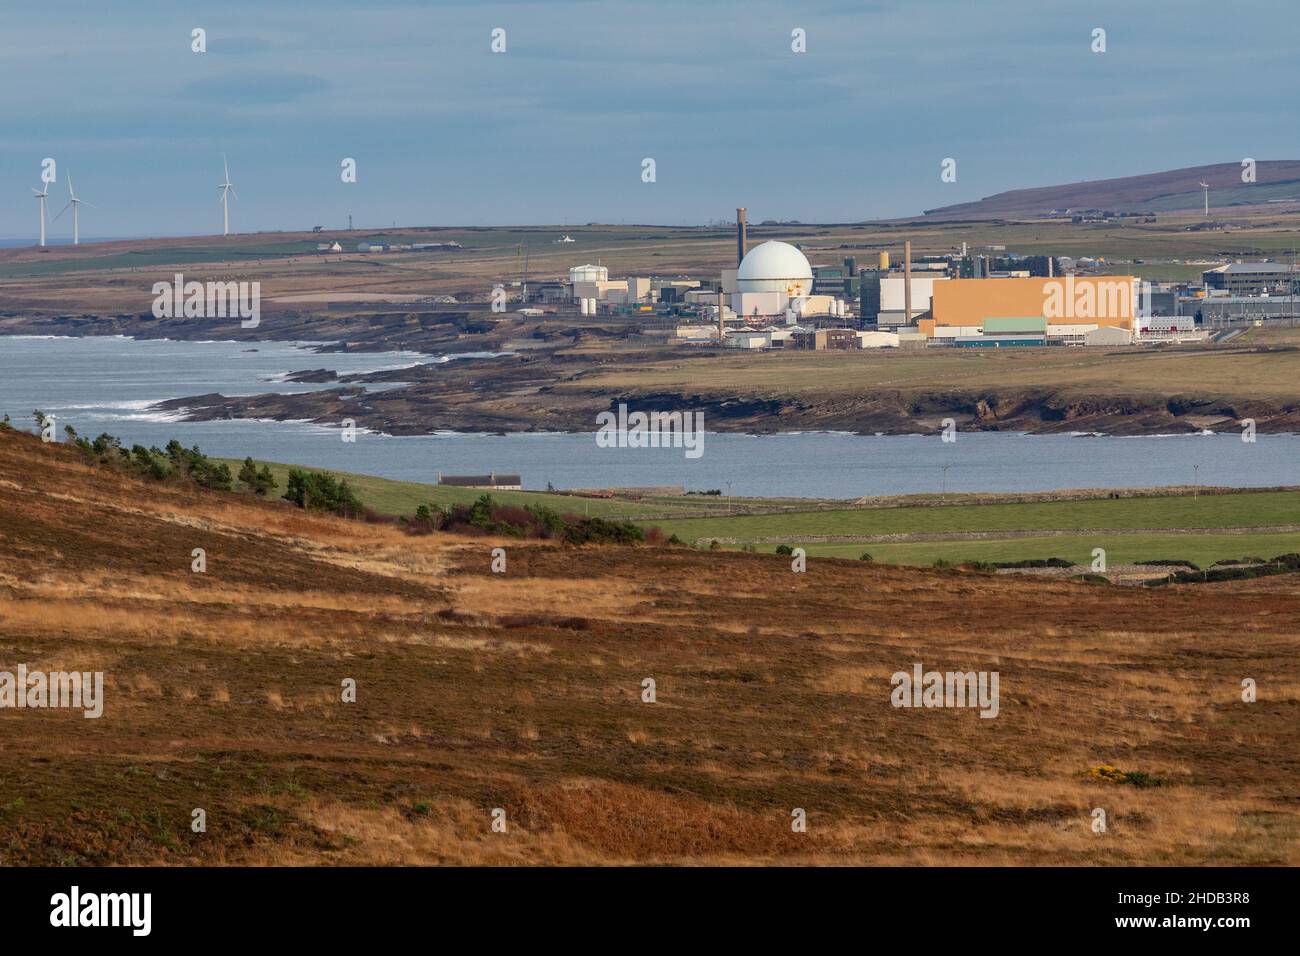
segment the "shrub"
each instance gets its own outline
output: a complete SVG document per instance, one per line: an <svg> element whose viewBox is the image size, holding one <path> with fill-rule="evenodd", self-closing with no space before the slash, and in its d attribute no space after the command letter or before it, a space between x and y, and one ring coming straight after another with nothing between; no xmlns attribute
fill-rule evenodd
<svg viewBox="0 0 1300 956"><path fill-rule="evenodd" d="M775 548L775 553L779 555L793 555L793 549L790 545L784 544L780 544Z"/></svg>
<svg viewBox="0 0 1300 956"><path fill-rule="evenodd" d="M564 540L572 544L630 544L644 541L645 535L641 528L628 521L613 521L598 517L580 519L576 524L571 524L565 529Z"/></svg>
<svg viewBox="0 0 1300 956"><path fill-rule="evenodd" d="M1177 572L1167 577L1144 582L1148 586L1162 586L1168 583L1199 583L1250 579L1281 574L1300 572L1300 553L1287 553L1273 558L1264 563L1248 565L1215 566L1207 570L1187 571Z"/></svg>
<svg viewBox="0 0 1300 956"><path fill-rule="evenodd" d="M286 490L283 498L308 511L322 511L349 518L357 518L363 514L363 506L346 481L337 479L331 474L324 472L306 472L296 468L289 471Z"/></svg>
<svg viewBox="0 0 1300 956"><path fill-rule="evenodd" d="M1164 786L1168 781L1142 771L1124 771L1113 765L1101 765L1090 768L1085 775L1093 781L1102 782L1117 785L1127 785L1142 789Z"/></svg>
<svg viewBox="0 0 1300 956"><path fill-rule="evenodd" d="M1008 562L992 562L993 567L1001 569L1042 568L1052 567L1057 568L1066 568L1074 566L1073 562L1060 558L1052 557L1044 559L1026 559Z"/></svg>
<svg viewBox="0 0 1300 956"><path fill-rule="evenodd" d="M873 556L868 552L864 552L860 555L859 560L862 561L870 562L874 560Z"/></svg>
<svg viewBox="0 0 1300 956"><path fill-rule="evenodd" d="M259 472L251 457L246 457L240 469L237 480L250 491L258 495L265 496L276 488L277 484L268 466L263 465Z"/></svg>

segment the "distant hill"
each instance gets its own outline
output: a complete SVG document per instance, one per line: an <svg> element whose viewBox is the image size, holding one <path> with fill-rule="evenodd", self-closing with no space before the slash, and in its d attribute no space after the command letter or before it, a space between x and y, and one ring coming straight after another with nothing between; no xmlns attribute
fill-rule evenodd
<svg viewBox="0 0 1300 956"><path fill-rule="evenodd" d="M1258 161L1255 184L1241 182L1242 168L1239 162L1202 166L1136 176L1009 191L974 201L924 211L926 216L938 219L1021 219L1072 214L1094 210L1122 212L1165 213L1203 209L1204 195L1200 182L1210 184L1210 210L1300 201L1300 161Z"/></svg>

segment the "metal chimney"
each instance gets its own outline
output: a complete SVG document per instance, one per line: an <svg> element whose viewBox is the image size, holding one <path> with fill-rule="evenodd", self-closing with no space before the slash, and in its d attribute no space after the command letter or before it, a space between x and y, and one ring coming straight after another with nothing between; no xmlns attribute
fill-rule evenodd
<svg viewBox="0 0 1300 956"><path fill-rule="evenodd" d="M737 264L739 265L746 253L747 239L746 207L738 207L736 211L737 215Z"/></svg>
<svg viewBox="0 0 1300 956"><path fill-rule="evenodd" d="M912 297L911 274L911 244L909 239L904 242L904 278L905 286L904 290L905 308L905 325L910 326L912 322Z"/></svg>

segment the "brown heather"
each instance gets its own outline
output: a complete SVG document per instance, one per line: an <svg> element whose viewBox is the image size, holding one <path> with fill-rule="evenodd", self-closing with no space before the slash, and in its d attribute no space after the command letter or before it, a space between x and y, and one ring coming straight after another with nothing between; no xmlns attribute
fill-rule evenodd
<svg viewBox="0 0 1300 956"><path fill-rule="evenodd" d="M100 721L62 710L0 710L0 864L1085 864L1300 864L1300 583L1290 576L1232 584L1146 590L816 559L798 576L783 557L656 547L580 549L439 535L409 538L393 528L306 515L280 503L134 480L85 467L73 451L0 431L0 665L105 671L107 705ZM1001 714L891 708L888 676L919 661L928 669L1000 671ZM1108 764L1161 782L1146 789L1088 779L1089 769ZM491 547L508 548L509 574L489 573ZM1091 808L1107 810L1109 833L1091 833ZM1241 678L1258 681L1259 702L1240 702ZM359 702L340 703L340 681L355 678ZM808 833L791 833L792 808L807 809ZM207 549L207 574L189 571L194 547ZM656 679L658 703L640 702L642 678ZM194 807L207 810L208 833L189 831ZM508 833L490 831L492 808L507 810Z"/></svg>

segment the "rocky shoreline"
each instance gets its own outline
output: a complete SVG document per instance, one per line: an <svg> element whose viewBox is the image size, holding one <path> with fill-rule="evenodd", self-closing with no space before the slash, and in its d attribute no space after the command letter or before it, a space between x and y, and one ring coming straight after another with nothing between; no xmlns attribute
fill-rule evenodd
<svg viewBox="0 0 1300 956"><path fill-rule="evenodd" d="M612 387L592 380L611 371L648 368L695 358L649 337L602 349L606 329L527 319L502 322L464 311L328 315L286 313L268 317L257 329L241 330L233 319L157 320L152 315L25 317L0 315L0 334L112 335L183 340L311 341L318 352L406 350L430 354L431 361L404 368L345 376L325 368L295 370L288 379L327 386L309 393L230 396L214 393L183 397L153 405L153 411L178 412L191 421L249 418L308 421L326 425L351 419L360 427L403 437L438 432L594 432L598 414L626 404L631 410L702 412L707 431L759 434L799 431L838 431L868 435L933 434L950 420L957 431L1137 436L1240 432L1251 419L1258 433L1300 433L1300 401L1197 394L1088 394L1080 387L880 388L787 391L778 395L758 389Z"/></svg>
<svg viewBox="0 0 1300 956"><path fill-rule="evenodd" d="M1257 433L1300 433L1300 403L1237 402L1183 395L1169 400L1135 395L1084 400L1051 390L909 392L877 391L815 402L796 397L779 399L697 391L652 391L583 387L580 382L559 379L552 364L532 355L494 359L463 359L453 363L347 376L311 371L294 380L336 383L340 386L295 395L273 394L233 397L211 393L162 402L156 410L182 413L189 421L240 418L295 419L330 425L350 417L358 426L395 435L415 435L441 431L492 432L591 432L597 428L597 415L626 403L630 410L701 412L708 431L756 434L802 431L839 431L868 435L934 434L950 419L959 432L996 431L1041 435L1060 434L1138 436L1242 432L1246 418L1254 421ZM382 391L369 391L366 384L405 383Z"/></svg>

